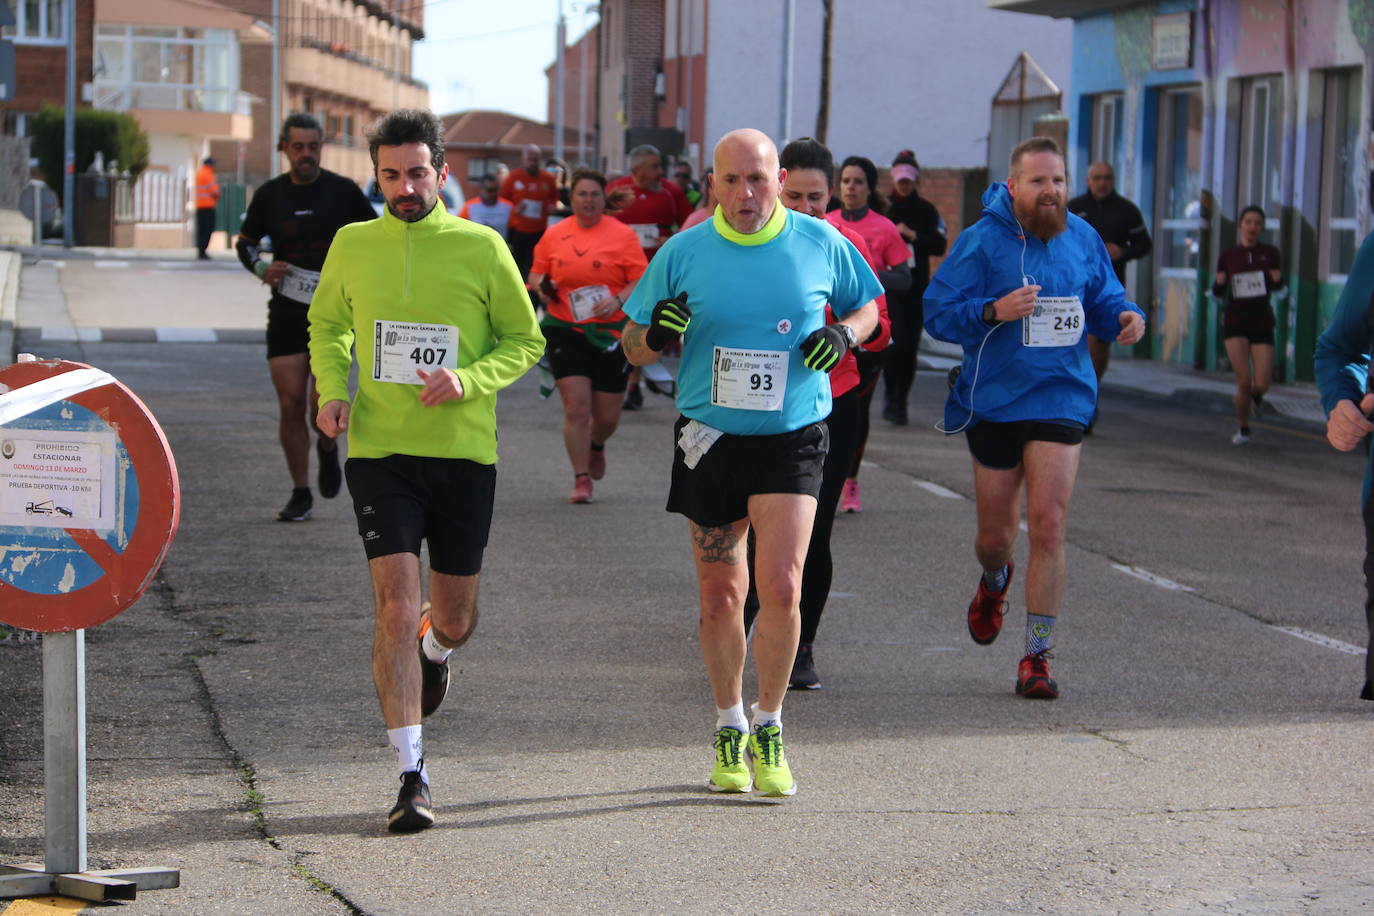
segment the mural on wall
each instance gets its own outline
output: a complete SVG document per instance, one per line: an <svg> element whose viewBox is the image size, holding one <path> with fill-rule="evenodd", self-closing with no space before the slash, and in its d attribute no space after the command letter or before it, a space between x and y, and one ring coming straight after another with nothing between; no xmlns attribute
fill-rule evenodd
<svg viewBox="0 0 1374 916"><path fill-rule="evenodd" d="M1374 98L1374 0L1347 0L1348 17L1352 31L1364 54L1363 87L1362 96L1366 101L1362 108L1360 119L1360 137L1370 137L1369 100ZM1367 226L1369 214L1369 171L1360 168L1357 175L1356 200L1358 226Z"/></svg>
<svg viewBox="0 0 1374 916"><path fill-rule="evenodd" d="M1113 12L1114 45L1125 83L1124 100L1124 180L1118 190L1130 199L1136 196L1136 151L1138 144L1138 124L1143 80L1151 69L1151 36L1152 6L1148 3Z"/></svg>

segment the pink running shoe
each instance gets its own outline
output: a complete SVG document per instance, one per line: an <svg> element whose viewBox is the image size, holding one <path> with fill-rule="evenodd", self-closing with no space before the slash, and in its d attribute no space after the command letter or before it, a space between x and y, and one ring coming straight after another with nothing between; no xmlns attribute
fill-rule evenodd
<svg viewBox="0 0 1374 916"><path fill-rule="evenodd" d="M849 478L844 482L840 503L841 512L852 513L862 513L862 507L857 479Z"/></svg>

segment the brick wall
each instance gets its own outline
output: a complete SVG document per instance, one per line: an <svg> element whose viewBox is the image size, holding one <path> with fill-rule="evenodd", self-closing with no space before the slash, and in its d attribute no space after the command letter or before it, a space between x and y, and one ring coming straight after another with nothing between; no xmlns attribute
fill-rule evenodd
<svg viewBox="0 0 1374 916"><path fill-rule="evenodd" d="M66 46L48 46L16 44L16 76L15 99L0 104L0 110L28 113L37 112L45 103L65 107L66 75ZM94 0L77 0L76 17L77 77L77 106L87 105L81 99L80 87L93 80L92 62L94 17Z"/></svg>
<svg viewBox="0 0 1374 916"><path fill-rule="evenodd" d="M920 194L934 205L946 224L948 244L952 247L960 231L980 217L982 212L981 195L988 185L987 169L922 168L920 183ZM891 189L890 175L887 169L881 169L878 188L885 194L889 194ZM931 258L932 274L944 258Z"/></svg>
<svg viewBox="0 0 1374 916"><path fill-rule="evenodd" d="M625 5L627 13L623 20L625 31L627 94L627 127L653 127L658 125L658 104L654 91L659 62L661 58L663 38L662 0L629 0Z"/></svg>

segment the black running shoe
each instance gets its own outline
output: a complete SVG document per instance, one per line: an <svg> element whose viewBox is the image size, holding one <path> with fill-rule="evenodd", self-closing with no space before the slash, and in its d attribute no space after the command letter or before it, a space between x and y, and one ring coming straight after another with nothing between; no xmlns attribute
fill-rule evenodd
<svg viewBox="0 0 1374 916"><path fill-rule="evenodd" d="M623 410L633 410L642 409L644 402L643 393L639 385L628 388L623 405Z"/></svg>
<svg viewBox="0 0 1374 916"><path fill-rule="evenodd" d="M339 453L337 443L332 450L326 450L321 447L322 443L317 443L318 471L318 489L323 498L334 498L340 491L342 480L342 473L339 461Z"/></svg>
<svg viewBox="0 0 1374 916"><path fill-rule="evenodd" d="M308 487L295 488L287 504L278 514L278 520L291 522L308 520L311 516L313 507L313 498Z"/></svg>
<svg viewBox="0 0 1374 916"><path fill-rule="evenodd" d="M420 664L422 675L421 710L422 718L427 717L437 710L446 696L450 681L450 672L448 661L437 663L429 659L423 648L423 638L432 626L427 603L422 612L418 640Z"/></svg>
<svg viewBox="0 0 1374 916"><path fill-rule="evenodd" d="M815 669L812 648L812 644L799 644L792 671L789 680L789 689L802 690L811 690L820 689L822 685Z"/></svg>
<svg viewBox="0 0 1374 916"><path fill-rule="evenodd" d="M388 831L393 832L415 832L432 826L435 820L432 812L429 786L423 781L421 769L401 775L401 786L396 805L388 814Z"/></svg>
<svg viewBox="0 0 1374 916"><path fill-rule="evenodd" d="M1367 680L1360 695L1360 699L1374 701L1374 680Z"/></svg>

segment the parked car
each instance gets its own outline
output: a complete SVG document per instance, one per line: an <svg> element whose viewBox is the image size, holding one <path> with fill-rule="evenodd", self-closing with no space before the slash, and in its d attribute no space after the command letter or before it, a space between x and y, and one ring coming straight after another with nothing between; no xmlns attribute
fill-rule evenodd
<svg viewBox="0 0 1374 916"><path fill-rule="evenodd" d="M32 220L34 216L35 195L37 198L42 238L54 238L63 236L63 213L54 191L42 181L36 179L29 182L21 192L19 210L26 217Z"/></svg>

